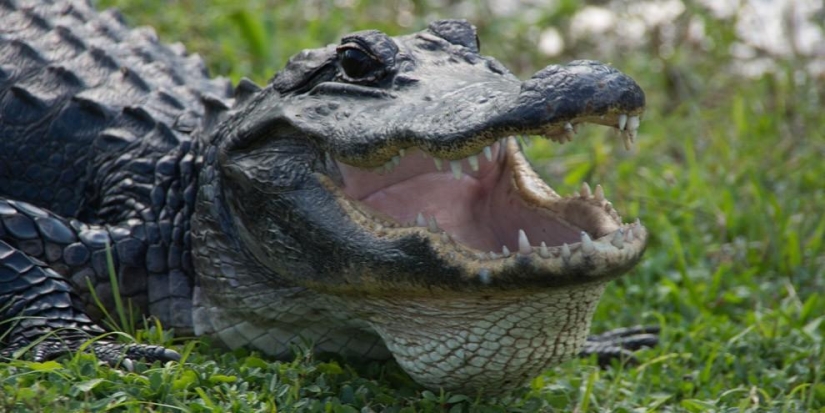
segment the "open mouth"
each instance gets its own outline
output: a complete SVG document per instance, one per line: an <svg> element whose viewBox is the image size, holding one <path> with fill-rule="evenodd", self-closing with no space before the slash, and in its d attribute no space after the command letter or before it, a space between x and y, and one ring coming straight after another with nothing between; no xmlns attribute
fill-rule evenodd
<svg viewBox="0 0 825 413"><path fill-rule="evenodd" d="M568 261L577 254L592 255L597 252L619 252L627 247L627 257L635 256L644 245L645 230L640 223L623 224L620 216L605 197L600 185L592 189L584 182L580 191L570 196L560 196L538 176L526 160L516 137L506 137L498 140L469 157L455 160L439 159L416 147L402 149L381 168L370 170L327 159L327 167L337 168L340 174L335 190L345 194L350 215L359 215L356 220L374 232L419 231L450 251L481 260L501 260L516 256L533 256L547 259L558 258ZM639 124L639 116L618 115L611 119L600 119L598 123L617 125L627 148L633 143ZM567 122L559 127L548 127L546 138L560 142L572 140L574 125Z"/></svg>

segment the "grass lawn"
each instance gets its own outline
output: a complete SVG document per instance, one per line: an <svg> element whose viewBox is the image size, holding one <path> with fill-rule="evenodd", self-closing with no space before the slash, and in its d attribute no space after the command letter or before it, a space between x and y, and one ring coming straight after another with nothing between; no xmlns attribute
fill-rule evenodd
<svg viewBox="0 0 825 413"><path fill-rule="evenodd" d="M536 49L544 28L557 25L565 35L582 4L568 0L546 10L519 10L499 18L481 2L470 2L484 53L494 56L523 77L550 63L585 57L607 61L634 77L647 92L648 106L634 150L625 152L618 135L602 127L584 127L575 141L565 145L534 139L529 155L548 181L561 193L575 192L582 181L603 185L609 198L627 220L638 216L651 233L647 254L638 268L609 286L595 316L593 332L636 324L661 324L661 346L639 352L639 366L600 370L594 360L572 360L546 372L527 387L502 398L431 392L417 386L393 363L363 363L331 357L316 358L298 349L292 362L277 362L247 351L226 352L202 340L170 342L186 356L181 364L139 366L134 374L99 366L92 356L82 354L44 363L17 361L0 364L0 412L145 411L242 412L250 411L403 412L529 411L694 412L717 411L825 411L825 325L825 78L804 72L805 56L776 59L774 73L750 78L736 73L730 51L737 37L732 20L718 20L693 4L673 20L673 29L661 28L650 32L644 44L629 46L613 35L614 44L583 37L559 57L547 58ZM448 2L438 8L421 1L393 1L377 6L354 0L275 1L185 0L106 0L102 5L119 7L132 25L153 25L165 42L181 41L206 59L213 73L237 79L245 75L262 84L297 51L336 42L340 34L375 27L394 35L420 29L435 17L466 16ZM170 345L169 333L153 328L136 333L138 340ZM707 37L697 40L692 34L700 25Z"/></svg>

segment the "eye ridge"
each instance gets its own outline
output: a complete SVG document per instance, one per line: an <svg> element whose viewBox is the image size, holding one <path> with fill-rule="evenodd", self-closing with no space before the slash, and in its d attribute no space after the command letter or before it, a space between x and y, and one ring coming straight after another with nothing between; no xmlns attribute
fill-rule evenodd
<svg viewBox="0 0 825 413"><path fill-rule="evenodd" d="M380 78L383 74L384 64L378 59L368 52L357 46L351 45L344 45L337 48L339 65L347 79L357 81L371 81Z"/></svg>

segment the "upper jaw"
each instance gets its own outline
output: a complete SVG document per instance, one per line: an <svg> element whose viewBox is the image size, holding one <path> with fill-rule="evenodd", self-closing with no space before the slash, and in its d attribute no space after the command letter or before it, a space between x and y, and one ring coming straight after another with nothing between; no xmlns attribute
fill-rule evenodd
<svg viewBox="0 0 825 413"><path fill-rule="evenodd" d="M293 110L283 114L294 127L312 138L321 149L345 164L371 169L385 166L402 149L416 147L437 158L456 160L475 155L497 138L514 134L537 134L551 138L568 136L579 123L595 123L632 130L645 107L645 94L634 80L612 67L593 61L575 61L568 64L549 66L523 82L511 75L492 72L482 63L460 66L449 72L422 65L404 76L419 79L412 85L384 87L358 85L358 89L371 90L384 93L380 96L357 94L345 88L353 85L329 81L317 85L327 103L319 104L318 91L304 95L285 96ZM626 140L632 140L632 134L628 131Z"/></svg>

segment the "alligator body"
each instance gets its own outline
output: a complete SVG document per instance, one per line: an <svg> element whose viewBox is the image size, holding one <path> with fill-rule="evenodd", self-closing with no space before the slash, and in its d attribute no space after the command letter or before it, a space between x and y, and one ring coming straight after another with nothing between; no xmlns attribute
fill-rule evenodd
<svg viewBox="0 0 825 413"><path fill-rule="evenodd" d="M95 13L85 1L5 1L0 2L0 267L0 356L13 357L27 351L40 360L76 350L87 338L104 332L94 294L111 310L117 292L142 313L179 332L210 336L228 347L248 346L274 356L289 356L291 344L303 339L319 350L372 358L395 358L412 377L425 386L470 391L513 387L578 352L618 353L615 341L650 342L656 338L637 330L587 340L591 316L606 283L630 269L641 257L648 236L641 223L625 224L597 186L563 198L532 171L514 136L534 133L558 141L570 140L577 124L588 122L618 128L628 144L634 140L645 98L635 81L611 67L590 60L548 67L522 82L495 60L481 55L474 27L463 21L437 21L420 33L393 38L374 30L345 35L340 44L299 53L262 89L246 79L233 88L226 80L208 78L200 58L186 55L181 45L162 46L150 29L128 30L116 12ZM175 360L178 354L165 348L99 341L90 347L104 360ZM106 256L111 257L118 289L111 284Z"/></svg>

